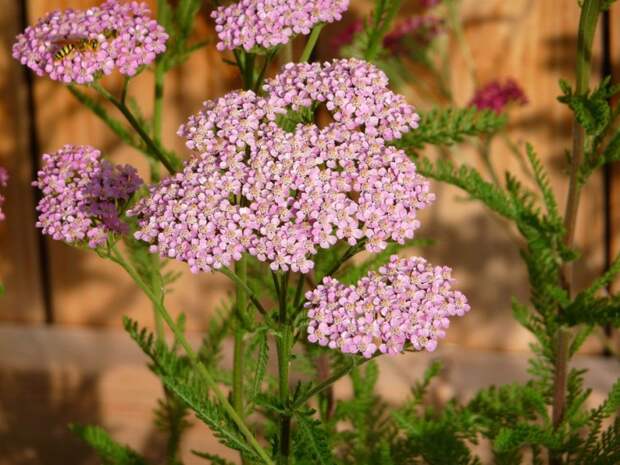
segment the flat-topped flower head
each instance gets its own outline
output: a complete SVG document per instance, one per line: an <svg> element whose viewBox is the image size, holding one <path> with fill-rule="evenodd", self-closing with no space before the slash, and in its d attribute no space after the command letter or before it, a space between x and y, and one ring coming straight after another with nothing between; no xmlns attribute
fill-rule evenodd
<svg viewBox="0 0 620 465"><path fill-rule="evenodd" d="M3 167L0 167L0 187L4 188L5 187L7 186L9 178L7 170ZM3 221L5 219L5 215L1 208L3 205L5 201L5 197L4 196L0 194L0 221Z"/></svg>
<svg viewBox="0 0 620 465"><path fill-rule="evenodd" d="M470 308L464 295L460 292L452 289L453 281L450 268L430 265L424 258L414 257L405 260L392 255L389 264L363 278L355 286L346 286L329 276L314 290L307 293L308 329L308 341L350 354L361 354L368 358L377 353L399 354L409 346L415 350L434 351L449 325L449 317L464 315Z"/></svg>
<svg viewBox="0 0 620 465"><path fill-rule="evenodd" d="M37 225L44 233L55 239L74 244L87 243L89 247L94 248L105 244L109 233L125 234L129 231L127 224L122 221L120 215L134 192L143 184L134 167L115 165L101 158L101 152L89 146L80 146L66 145L56 152L43 155L43 167L38 173L38 179L32 184L40 189L43 195L37 207L39 214Z"/></svg>
<svg viewBox="0 0 620 465"><path fill-rule="evenodd" d="M272 122L260 124L247 142L248 133L240 128L238 140L221 139L200 147L217 148L216 152L206 151L187 164L185 170L152 188L150 196L141 200L130 214L139 216L139 229L135 237L153 245L152 251L187 262L195 273L228 266L245 252L271 264L271 269L307 272L313 267L312 257L319 248L329 248L341 239L353 245L362 240L369 251L381 250L391 241L403 242L411 238L420 224L415 213L434 199L427 181L416 173L415 166L404 153L362 133L342 130L334 126L322 130L313 125L300 125L292 132L287 132ZM230 136L226 130L221 130L222 136ZM241 204L230 199L243 199Z"/></svg>
<svg viewBox="0 0 620 465"><path fill-rule="evenodd" d="M212 13L216 26L216 31L220 40L217 45L218 51L231 50L237 48L242 48L249 51L256 47L261 47L266 49L289 42L294 35L301 34L307 35L316 24L333 22L341 19L343 12L348 8L349 0L242 0L231 5L221 6Z"/></svg>
<svg viewBox="0 0 620 465"><path fill-rule="evenodd" d="M328 248L340 240L355 246L361 240L368 251L382 250L390 240L405 243L419 226L416 212L435 200L427 181L417 174L415 166L404 152L386 145L384 141L416 127L418 118L413 108L386 88L388 78L374 67L355 60L338 60L324 65L290 66L264 87L269 92L264 98L250 91L234 92L204 104L202 110L178 130L197 157L187 163L183 171L151 188L150 196L143 198L129 214L138 216L139 228L135 237L151 244L151 251L187 262L194 272L207 271L229 265L246 252L269 264L272 269L307 273L313 266L312 257L321 248ZM298 125L288 131L278 125L278 116L325 101L333 113L335 121L322 128L311 123Z"/></svg>
<svg viewBox="0 0 620 465"><path fill-rule="evenodd" d="M136 2L120 3L116 0L109 0L99 6L84 10L57 10L49 13L18 36L13 47L13 57L40 76L48 75L51 79L68 83L90 83L103 74L109 74L115 69L127 76L135 75L140 67L152 63L157 55L165 51L165 46L168 36L163 27L150 17L150 12L146 4Z"/></svg>

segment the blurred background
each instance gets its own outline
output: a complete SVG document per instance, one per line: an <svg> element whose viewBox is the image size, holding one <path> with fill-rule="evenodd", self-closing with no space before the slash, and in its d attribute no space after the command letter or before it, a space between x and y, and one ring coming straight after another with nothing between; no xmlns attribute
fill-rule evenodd
<svg viewBox="0 0 620 465"><path fill-rule="evenodd" d="M66 430L69 422L102 424L117 438L156 458L164 448L150 420L160 384L145 366L145 359L121 329L122 314L150 325L152 309L144 296L116 267L88 253L43 238L35 228L36 193L30 185L41 155L66 143L95 145L115 160L147 168L139 154L123 145L95 116L77 102L63 86L44 78L35 78L10 57L14 36L50 9L85 8L99 3L94 0L0 0L0 164L8 169L11 180L5 192L7 219L0 224L0 277L7 289L0 301L0 464L97 464L90 451ZM484 156L492 158L502 179L504 170L520 171L525 141L531 142L547 165L562 205L568 181L563 170L566 150L570 145L571 118L567 109L556 101L559 77L573 81L578 9L576 0L405 0L387 49L393 54L382 63L397 90L423 111L438 106L468 106L485 86L513 82L525 96L504 109L510 121L507 130L487 140L469 141L436 154L476 165L485 173ZM433 183L438 202L422 213L420 237L434 239L433 244L412 252L453 268L458 284L471 301L472 312L454 323L443 346L433 355L416 354L382 360L381 390L389 401L399 402L432 358L442 358L447 367L434 391L437 403L454 396L465 398L481 386L525 379L529 336L511 317L511 297L527 300L527 278L512 231L483 207L467 200L457 190ZM236 72L215 49L215 38L209 15L213 6L206 1L196 26L196 35L211 41L166 78L165 144L183 153L183 143L174 133L187 116L200 108L201 102L241 86ZM620 168L612 167L592 180L584 190L577 234L583 253L579 268L579 281L585 286L620 250ZM231 288L221 275L191 275L183 265L177 266L184 276L175 284L168 308L187 314L189 334L198 342L211 314ZM575 363L591 369L586 383L594 389L593 403L597 403L620 374L617 335L600 333L593 334ZM347 43L373 8L370 0L353 0L342 22L325 27L317 51L317 59L329 59L347 53ZM620 5L616 3L605 17L596 40L593 80L610 73L620 80ZM151 111L153 79L147 71L131 82L131 93L147 116ZM186 440L185 449L211 447L209 432L196 426ZM349 388L346 380L337 386L337 392L346 396ZM186 463L200 463L188 453ZM296 48L302 48L305 38L298 38Z"/></svg>

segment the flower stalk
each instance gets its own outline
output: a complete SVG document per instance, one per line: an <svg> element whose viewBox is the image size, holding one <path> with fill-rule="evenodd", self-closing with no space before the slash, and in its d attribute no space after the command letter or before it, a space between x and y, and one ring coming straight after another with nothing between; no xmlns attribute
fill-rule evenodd
<svg viewBox="0 0 620 465"><path fill-rule="evenodd" d="M585 0L582 6L580 18L578 34L576 68L576 80L575 95L584 95L588 90L591 71L592 44L602 4L600 0ZM580 187L578 176L584 158L585 140L584 130L575 117L573 122L572 151L570 162L570 175L569 188L564 219L565 234L564 243L567 248L572 248L574 244L576 228L576 222L580 200ZM553 425L556 429L560 427L564 419L566 407L568 362L570 356L569 349L572 333L568 328L562 327L556 332L556 347L553 386L552 419ZM562 275L563 286L570 298L574 292L574 264L571 262L563 264ZM556 453L550 452L549 459L551 465L560 465L564 462L562 456Z"/></svg>

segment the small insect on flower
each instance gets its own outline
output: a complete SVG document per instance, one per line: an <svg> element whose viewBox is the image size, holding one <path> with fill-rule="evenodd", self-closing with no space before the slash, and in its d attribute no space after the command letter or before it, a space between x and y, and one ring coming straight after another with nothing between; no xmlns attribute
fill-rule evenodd
<svg viewBox="0 0 620 465"><path fill-rule="evenodd" d="M99 42L97 39L79 38L65 38L67 39L53 40L52 43L56 50L54 54L54 60L57 61L62 60L70 56L75 52L83 53L86 52L95 52L99 46Z"/></svg>

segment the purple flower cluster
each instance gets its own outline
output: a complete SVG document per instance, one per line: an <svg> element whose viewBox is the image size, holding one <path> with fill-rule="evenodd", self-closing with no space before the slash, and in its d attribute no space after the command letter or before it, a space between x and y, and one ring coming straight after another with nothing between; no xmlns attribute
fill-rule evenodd
<svg viewBox="0 0 620 465"><path fill-rule="evenodd" d="M241 47L248 51L256 47L268 48L287 43L293 35L300 34L308 35L316 24L323 22L327 23L340 20L343 12L347 9L350 0L242 0L231 5L221 6L212 13L216 26L216 31L220 40L217 45L218 51L229 50Z"/></svg>
<svg viewBox="0 0 620 465"><path fill-rule="evenodd" d="M168 36L163 27L150 17L150 12L146 4L134 2L120 4L117 0L109 0L99 6L84 10L56 10L39 19L36 25L30 26L18 36L13 48L13 56L40 76L48 75L51 79L68 83L86 83L94 81L102 74L109 74L116 68L123 74L129 76L135 75L139 68L154 61L157 55L165 51Z"/></svg>
<svg viewBox="0 0 620 465"><path fill-rule="evenodd" d="M39 214L37 226L54 239L72 243L87 242L92 249L105 243L109 233L127 233L129 229L119 216L125 206L134 192L143 184L134 167L113 165L106 160L101 160L101 152L89 146L78 146L66 145L56 152L43 155L43 167L38 173L38 179L32 184L42 191L43 196L37 207Z"/></svg>
<svg viewBox="0 0 620 465"><path fill-rule="evenodd" d="M135 237L151 244L151 251L187 262L194 272L207 271L229 265L245 252L269 263L272 269L307 273L313 266L311 258L319 247L328 248L341 239L353 245L362 239L370 252L385 248L387 241L405 242L420 225L415 212L434 200L428 182L416 173L415 166L402 151L386 146L384 142L417 125L418 116L403 100L386 89L385 75L370 65L353 60L313 66L293 65L266 85L269 95L261 98L250 92L233 92L215 101L206 102L202 110L178 130L198 156L186 164L184 171L152 187L150 196L140 201L130 213L139 217L139 229ZM326 101L329 108L335 111L334 122L324 127L300 124L290 133L276 124L276 117L291 108L308 107L316 101ZM329 80L321 80L321 73L332 68L344 70L339 79L328 72Z"/></svg>
<svg viewBox="0 0 620 465"><path fill-rule="evenodd" d="M519 105L525 105L528 101L523 90L515 80L508 79L504 85L498 81L494 81L479 89L475 94L469 105L481 109L489 109L499 114L511 103L515 103Z"/></svg>
<svg viewBox="0 0 620 465"><path fill-rule="evenodd" d="M344 353L361 354L367 358L376 353L398 354L402 352L408 342L416 350L435 351L438 340L444 337L451 316L462 316L470 309L465 296L460 292L452 289L451 269L447 267L434 267L422 258L400 259L393 255L387 265L363 278L354 286L346 286L328 276L315 290L308 292L306 305L310 322L308 328L308 338L310 342L340 350Z"/></svg>
<svg viewBox="0 0 620 465"><path fill-rule="evenodd" d="M394 53L398 53L403 47L403 43L407 38L420 47L427 47L437 35L444 31L444 23L443 19L435 16L425 15L414 15L396 24L392 31L385 36L383 42L383 46Z"/></svg>
<svg viewBox="0 0 620 465"><path fill-rule="evenodd" d="M3 167L0 167L0 187L6 187L8 183L9 178L7 170ZM3 205L5 201L5 197L4 196L0 194L0 221L3 221L5 219L5 215L1 208Z"/></svg>

